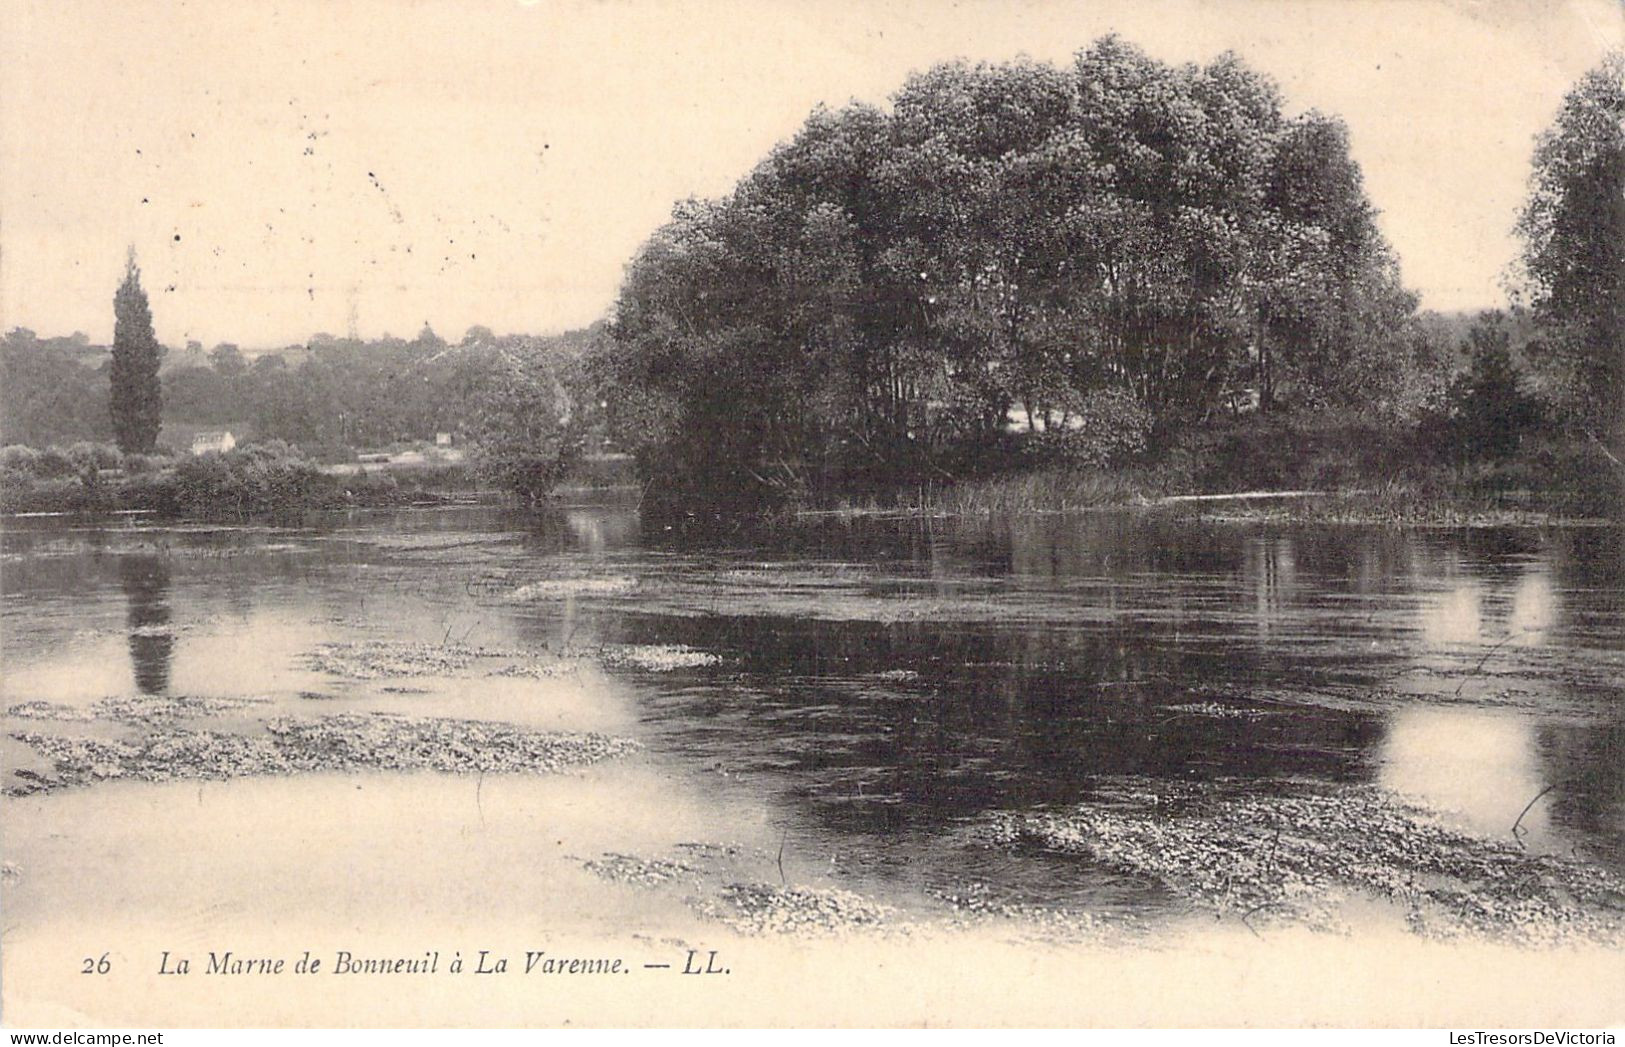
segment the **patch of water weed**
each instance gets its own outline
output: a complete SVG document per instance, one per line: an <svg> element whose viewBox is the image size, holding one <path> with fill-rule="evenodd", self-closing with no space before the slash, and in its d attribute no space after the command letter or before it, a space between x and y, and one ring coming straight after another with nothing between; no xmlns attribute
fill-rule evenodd
<svg viewBox="0 0 1625 1047"><path fill-rule="evenodd" d="M142 696L108 698L97 702L93 707L96 717L137 725L169 724L184 719L217 715L268 702L267 698L249 697Z"/></svg>
<svg viewBox="0 0 1625 1047"><path fill-rule="evenodd" d="M681 645L670 644L654 645L612 645L598 647L596 654L599 661L606 666L633 668L653 672L665 672L716 665L723 661L718 655Z"/></svg>
<svg viewBox="0 0 1625 1047"><path fill-rule="evenodd" d="M448 674L466 668L477 655L476 649L460 645L440 645L387 641L370 642L339 642L323 644L305 656L306 664L311 668L331 675L356 679L367 679Z"/></svg>
<svg viewBox="0 0 1625 1047"><path fill-rule="evenodd" d="M526 658L534 656L526 652L457 643L438 644L400 641L358 641L324 643L303 657L308 667L332 675L354 679L447 675L466 669L477 659Z"/></svg>
<svg viewBox="0 0 1625 1047"><path fill-rule="evenodd" d="M1208 701L1166 706L1167 713L1185 716L1195 716L1220 719L1258 720L1277 711L1246 708Z"/></svg>
<svg viewBox="0 0 1625 1047"><path fill-rule="evenodd" d="M52 720L62 722L115 721L139 725L170 723L183 719L215 715L266 702L265 698L241 697L237 698L141 695L100 699L87 707L40 701L22 702L7 709L7 714L19 718Z"/></svg>
<svg viewBox="0 0 1625 1047"><path fill-rule="evenodd" d="M742 848L734 844L699 841L675 843L674 848L697 858L704 858L710 860L733 859L745 854ZM766 858L766 853L759 850L754 852L755 858Z"/></svg>
<svg viewBox="0 0 1625 1047"><path fill-rule="evenodd" d="M5 796L24 796L36 792L49 790L67 784L62 777L54 773L43 773L27 768L19 768L12 771L15 781L6 787Z"/></svg>
<svg viewBox="0 0 1625 1047"><path fill-rule="evenodd" d="M675 880L694 877L698 870L684 862L666 859L647 858L616 852L606 852L600 858L583 861L583 867L601 878L612 882L643 887L661 886Z"/></svg>
<svg viewBox="0 0 1625 1047"><path fill-rule="evenodd" d="M719 899L699 903L701 913L748 935L786 934L801 937L833 937L860 931L897 930L896 910L848 891L834 888L793 887L754 883L734 883L721 888Z"/></svg>
<svg viewBox="0 0 1625 1047"><path fill-rule="evenodd" d="M1099 917L1089 912L999 900L987 883L974 882L952 889L933 889L926 892L949 908L951 925L969 928L994 926L1019 932L1017 936L1048 941L1098 940L1106 934L1109 926Z"/></svg>
<svg viewBox="0 0 1625 1047"><path fill-rule="evenodd" d="M5 710L8 716L17 718L51 720L63 722L89 722L96 718L95 712L88 707L37 700L33 700L12 705Z"/></svg>
<svg viewBox="0 0 1625 1047"><path fill-rule="evenodd" d="M520 586L507 595L507 600L514 602L525 602L534 600L572 596L589 596L618 595L630 592L638 586L637 579L627 576L609 576L605 577L570 577L539 580Z"/></svg>
<svg viewBox="0 0 1625 1047"><path fill-rule="evenodd" d="M346 715L313 720L278 719L267 726L277 744L317 770L432 770L453 773L553 773L638 751L639 742L592 732L541 732L490 721L404 716L376 713L369 715Z"/></svg>
<svg viewBox="0 0 1625 1047"><path fill-rule="evenodd" d="M1481 936L1544 944L1572 939L1619 940L1625 911L1625 887L1599 868L1580 860L1526 852L1515 844L1471 836L1435 823L1427 812L1368 787L1286 786L1280 795L1241 794L1225 788L1160 788L1129 782L1123 790L1105 792L1098 801L1061 811L997 814L984 824L984 841L1086 857L1118 870L1154 879L1198 906L1244 919L1250 928L1271 921L1288 921L1328 930L1346 930L1346 912L1361 899L1384 899L1402 906L1408 926L1417 933L1435 937Z"/></svg>
<svg viewBox="0 0 1625 1047"><path fill-rule="evenodd" d="M267 734L251 736L219 732L158 729L135 741L100 741L16 731L12 736L53 761L53 774L22 776L6 792L21 795L65 785L81 785L119 777L161 782L182 779L215 779L325 771L347 772L364 770L435 771L450 773L555 773L634 752L640 747L635 741L593 733L538 732L493 722L374 714L304 719L280 718L267 723Z"/></svg>
<svg viewBox="0 0 1625 1047"><path fill-rule="evenodd" d="M107 741L16 732L11 735L52 761L53 771L45 775L19 770L13 773L17 780L6 788L7 795L20 796L61 787L125 778L149 781L167 781L177 779L220 779L252 775L293 772L296 768L265 739L225 733L166 730L153 732L137 742Z"/></svg>
<svg viewBox="0 0 1625 1047"><path fill-rule="evenodd" d="M489 675L495 677L539 679L552 678L580 673L583 664L579 659L569 658L550 661L538 661L511 664L492 671Z"/></svg>

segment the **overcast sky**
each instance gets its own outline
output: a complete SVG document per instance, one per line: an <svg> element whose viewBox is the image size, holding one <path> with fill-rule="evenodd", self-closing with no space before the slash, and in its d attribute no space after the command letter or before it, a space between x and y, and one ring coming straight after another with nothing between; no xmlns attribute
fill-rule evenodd
<svg viewBox="0 0 1625 1047"><path fill-rule="evenodd" d="M588 323L608 313L628 257L683 196L722 194L819 102L884 101L910 72L953 57L1004 60L1020 54L1058 62L1113 29L1164 61L1206 60L1229 48L1278 80L1292 111L1315 107L1344 117L1384 229L1425 306L1451 309L1501 304L1500 274L1516 250L1510 232L1524 190L1532 142L1575 79L1623 36L1616 0L1557 2L1390 0L1150 3L789 2L623 3L205 0L182 3L0 0L0 146L0 324L108 340L126 244L136 245L161 340L268 346L348 329L352 311L361 335L411 335L426 321L452 339L477 322L501 331L549 332Z"/></svg>

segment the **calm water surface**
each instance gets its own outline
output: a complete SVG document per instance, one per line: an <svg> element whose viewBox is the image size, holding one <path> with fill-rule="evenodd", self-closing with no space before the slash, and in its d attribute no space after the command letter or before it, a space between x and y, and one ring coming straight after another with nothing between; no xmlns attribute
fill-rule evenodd
<svg viewBox="0 0 1625 1047"><path fill-rule="evenodd" d="M3 537L5 705L35 700L81 704L120 694L256 695L297 716L378 708L612 730L643 739L653 766L708 808L709 832L739 829L782 844L792 862L893 894L989 883L1010 899L1129 907L1159 904L1156 891L1087 868L967 846L965 828L986 812L1076 803L1125 776L1271 789L1293 779L1373 784L1414 799L1476 834L1504 838L1522 811L1527 845L1625 869L1625 576L1620 529L1427 531L1183 523L1114 514L993 521L814 522L792 534L697 541L645 530L631 508L582 506L527 516L486 508L356 516L301 529L87 525L58 520L8 520ZM381 681L340 681L307 667L303 655L329 640L392 640L581 649L603 643L680 644L718 655L718 665L664 672L619 668L538 699L526 680L450 679L404 695ZM6 731L73 728L6 717ZM8 736L7 765L38 760Z"/></svg>

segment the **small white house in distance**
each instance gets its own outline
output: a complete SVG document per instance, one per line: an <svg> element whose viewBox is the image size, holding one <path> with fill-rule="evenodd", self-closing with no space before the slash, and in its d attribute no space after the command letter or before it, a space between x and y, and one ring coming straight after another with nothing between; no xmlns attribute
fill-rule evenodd
<svg viewBox="0 0 1625 1047"><path fill-rule="evenodd" d="M197 455L208 453L225 453L236 447L236 441L232 433L228 430L203 430L196 433L193 437L191 447L192 454Z"/></svg>
<svg viewBox="0 0 1625 1047"><path fill-rule="evenodd" d="M448 432L437 432L435 438L435 446L448 446L452 444L452 434Z"/></svg>

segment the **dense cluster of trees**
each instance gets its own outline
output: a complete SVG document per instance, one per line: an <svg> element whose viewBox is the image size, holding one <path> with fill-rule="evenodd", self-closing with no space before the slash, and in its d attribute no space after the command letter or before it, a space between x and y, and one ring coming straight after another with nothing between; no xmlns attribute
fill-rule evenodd
<svg viewBox="0 0 1625 1047"><path fill-rule="evenodd" d="M413 340L386 337L369 341L321 336L283 353L265 353L248 362L233 346L219 346L207 356L208 363L175 368L164 375L171 419L203 424L244 427L260 437L277 438L326 456L341 456L346 449L385 447L395 442L431 439L440 431L471 437L490 401L502 394L504 382L514 377L516 362L539 358L574 359L594 337L591 331L549 338L516 335L496 336L486 328L471 328L460 342L448 343L426 326Z"/></svg>
<svg viewBox="0 0 1625 1047"><path fill-rule="evenodd" d="M1416 399L1422 343L1410 323L1415 304L1376 225L1342 123L1316 112L1288 118L1275 85L1228 54L1204 66L1170 67L1109 36L1064 68L1033 62L943 65L908 80L886 111L863 105L817 111L724 199L684 202L634 259L615 311L615 353L602 365L616 435L637 449L652 478L732 496L930 475L1000 446L1012 413L1033 430L1070 431L1104 408L1157 439L1217 411L1291 403L1359 403L1397 411Z"/></svg>
<svg viewBox="0 0 1625 1047"><path fill-rule="evenodd" d="M106 347L95 347L84 334L43 339L30 329L16 327L0 339L0 443L41 447L85 441L105 442L112 438Z"/></svg>
<svg viewBox="0 0 1625 1047"><path fill-rule="evenodd" d="M1529 354L1537 376L1549 389L1560 419L1625 452L1625 52L1615 51L1584 76L1567 95L1554 123L1538 140L1533 163L1530 194L1517 228L1524 241L1520 289L1535 314L1540 333Z"/></svg>
<svg viewBox="0 0 1625 1047"><path fill-rule="evenodd" d="M495 419L512 420L512 436L502 437L511 454L511 439L526 430L499 407L516 397L537 397L560 388L602 329L594 328L551 337L499 336L482 327L471 328L460 342L448 344L427 327L412 341L387 337L367 341L318 335L308 343L249 357L232 344L169 351L161 376L163 421L171 425L231 428L241 437L284 441L318 457L342 459L356 449L378 448L401 442L433 439L438 432L450 432L462 440L498 440ZM44 339L21 327L0 338L0 443L43 446L107 440L113 435L109 407L112 367L106 347L95 346L84 336ZM587 401L570 416L590 425L595 406ZM557 420L558 410L541 412Z"/></svg>

